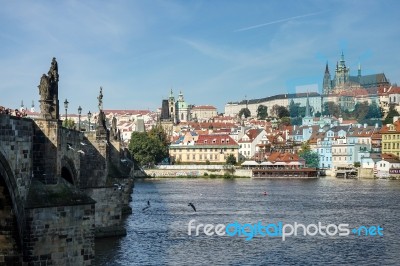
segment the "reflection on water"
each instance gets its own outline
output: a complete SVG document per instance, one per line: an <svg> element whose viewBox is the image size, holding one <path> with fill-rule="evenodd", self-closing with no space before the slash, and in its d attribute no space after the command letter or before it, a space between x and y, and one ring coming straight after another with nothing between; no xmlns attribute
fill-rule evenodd
<svg viewBox="0 0 400 266"><path fill-rule="evenodd" d="M163 179L157 180L136 181L132 201L133 214L126 218L127 237L96 240L96 265L248 265L275 264L294 265L359 264L400 265L399 249L400 245L400 181L372 180L368 181L324 179L314 180L258 180L242 179L230 180L208 179ZM243 237L213 236L188 236L188 222L193 219L198 223L227 224L236 221L243 223L275 223L280 222L309 224L313 223L334 224L347 223L354 227L362 225L381 225L384 229L384 236L355 236L341 237L303 236L291 237L284 241L280 238L258 237L246 242ZM142 211L149 199L151 206L148 210ZM196 206L197 212L187 205L190 201Z"/></svg>

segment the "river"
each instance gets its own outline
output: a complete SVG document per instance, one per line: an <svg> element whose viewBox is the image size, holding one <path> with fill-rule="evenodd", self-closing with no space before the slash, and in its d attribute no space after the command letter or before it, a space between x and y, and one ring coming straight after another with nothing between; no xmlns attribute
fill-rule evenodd
<svg viewBox="0 0 400 266"><path fill-rule="evenodd" d="M96 265L294 265L344 265L348 264L369 265L400 265L400 181L376 180L314 179L310 180L192 179L178 179L135 180L132 205L133 213L126 218L127 237L109 238L96 241ZM246 240L247 236L207 235L201 229L196 237L194 228L188 236L188 225L191 220L195 220L191 225L208 224L257 224L260 220L262 225L283 223L292 225L296 222L306 226L320 222L322 226L332 224L347 224L350 234L339 237L339 231L333 235L303 235L300 230L298 236L289 236L283 241L281 236L256 236L250 240ZM364 229L351 232L361 226L376 227L366 237ZM329 233L335 233L335 226L331 225ZM196 208L196 212L188 205L191 201ZM147 205L150 201L150 207L142 211ZM309 233L314 233L311 226Z"/></svg>

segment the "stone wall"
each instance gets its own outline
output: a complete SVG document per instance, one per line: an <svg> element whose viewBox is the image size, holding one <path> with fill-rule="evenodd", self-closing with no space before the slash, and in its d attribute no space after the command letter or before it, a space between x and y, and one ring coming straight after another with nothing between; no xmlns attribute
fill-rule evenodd
<svg viewBox="0 0 400 266"><path fill-rule="evenodd" d="M25 237L24 246L24 250L25 254L24 259L24 263L32 263L32 265L92 265L94 261L94 216L95 208L94 203L93 204L65 206L59 206L43 208L34 208L27 210L27 227L29 234Z"/></svg>
<svg viewBox="0 0 400 266"><path fill-rule="evenodd" d="M185 168L187 169L146 169L145 172L147 176L154 177L184 177L188 176L197 177L203 177L206 175L223 175L226 173L230 174L232 173L231 172L224 169L201 169L196 167L195 169ZM245 177L251 177L252 175L251 170L245 169L236 169L232 174L232 175L236 176Z"/></svg>
<svg viewBox="0 0 400 266"><path fill-rule="evenodd" d="M84 137L83 142L86 143L85 148L85 154L81 161L80 172L82 179L80 182L80 187L83 188L99 187L103 187L107 185L108 166L107 157L108 144L106 140L96 138L95 132L87 132Z"/></svg>
<svg viewBox="0 0 400 266"><path fill-rule="evenodd" d="M19 239L19 244L22 245L22 240L25 216L24 213L24 203L27 197L32 178L32 155L33 140L32 136L33 126L32 120L23 118L12 117L8 115L0 114L0 177L4 182L4 186L3 193L8 193L13 212L16 221Z"/></svg>
<svg viewBox="0 0 400 266"><path fill-rule="evenodd" d="M85 189L85 193L96 201L95 210L95 231L96 237L102 237L122 235L126 235L126 230L123 225L122 220L122 213L123 205L122 201L123 193L123 188L118 183L115 186L99 188L91 188Z"/></svg>
<svg viewBox="0 0 400 266"><path fill-rule="evenodd" d="M60 161L60 133L59 129L61 126L61 122L57 120L51 120L37 119L34 121L33 142L33 163L35 166L33 169L33 174L35 178L45 184L55 184L58 182L58 178L61 174Z"/></svg>

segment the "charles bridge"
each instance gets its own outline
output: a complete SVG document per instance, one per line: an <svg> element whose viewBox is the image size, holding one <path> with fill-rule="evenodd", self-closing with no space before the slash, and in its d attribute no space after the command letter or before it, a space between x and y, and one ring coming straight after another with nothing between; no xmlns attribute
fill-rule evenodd
<svg viewBox="0 0 400 266"><path fill-rule="evenodd" d="M58 66L54 57L49 72L41 77L39 88L40 98L40 119L32 119L0 114L0 265L93 265L95 256L94 250L95 238L127 234L123 226L123 215L130 212L129 204L133 181L130 177L130 165L126 165L125 152L121 149L119 134L114 123L107 130L102 104L103 95L101 90L98 98L99 108L96 130L83 132L63 127L59 117L58 82Z"/></svg>

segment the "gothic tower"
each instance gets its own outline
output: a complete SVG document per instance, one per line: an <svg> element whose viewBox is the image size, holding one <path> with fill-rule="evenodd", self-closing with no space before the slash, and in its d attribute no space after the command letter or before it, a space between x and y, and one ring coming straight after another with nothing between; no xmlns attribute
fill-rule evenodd
<svg viewBox="0 0 400 266"><path fill-rule="evenodd" d="M344 57L343 51L342 50L341 58L339 62L337 65L335 73L335 87L342 87L347 83L349 82L349 76L350 70L347 66L346 68Z"/></svg>
<svg viewBox="0 0 400 266"><path fill-rule="evenodd" d="M328 63L327 61L323 81L323 94L330 94L332 91L332 85L330 73L329 72Z"/></svg>

